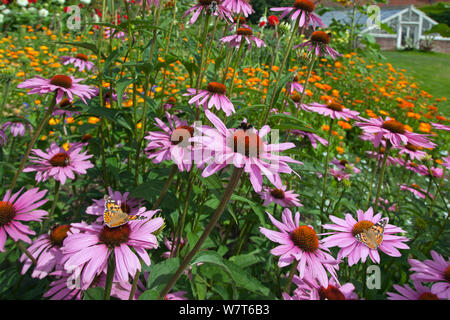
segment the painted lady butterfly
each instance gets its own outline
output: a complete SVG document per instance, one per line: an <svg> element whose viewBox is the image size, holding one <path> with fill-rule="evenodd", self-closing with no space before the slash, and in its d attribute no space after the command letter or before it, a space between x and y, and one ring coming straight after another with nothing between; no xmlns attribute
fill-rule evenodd
<svg viewBox="0 0 450 320"><path fill-rule="evenodd" d="M384 229L389 220L389 218L383 218L370 228L354 236L357 240L358 241L363 243L368 247L371 249L377 249L381 244L383 240Z"/></svg>
<svg viewBox="0 0 450 320"><path fill-rule="evenodd" d="M121 209L121 206L113 199L109 196L105 195L104 198L105 200L104 219L105 224L110 228L118 227L125 224L129 221L136 220L142 220L147 218L143 216L129 215Z"/></svg>

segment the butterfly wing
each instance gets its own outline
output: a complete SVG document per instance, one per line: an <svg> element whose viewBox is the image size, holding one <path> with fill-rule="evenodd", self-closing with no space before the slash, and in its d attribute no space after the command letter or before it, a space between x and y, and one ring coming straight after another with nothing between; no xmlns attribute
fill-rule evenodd
<svg viewBox="0 0 450 320"><path fill-rule="evenodd" d="M383 218L369 229L358 234L354 236L358 241L363 243L368 247L371 249L376 249L380 246L383 239L384 229L386 225L389 220L388 218Z"/></svg>
<svg viewBox="0 0 450 320"><path fill-rule="evenodd" d="M389 220L388 218L384 218L379 221L373 226L372 226L370 230L373 232L375 244L377 249L381 244L383 240L384 230L385 227Z"/></svg>
<svg viewBox="0 0 450 320"><path fill-rule="evenodd" d="M105 196L105 200L104 221L105 223L108 227L113 228L118 227L128 222L128 215L124 212L122 210L115 200L108 196Z"/></svg>

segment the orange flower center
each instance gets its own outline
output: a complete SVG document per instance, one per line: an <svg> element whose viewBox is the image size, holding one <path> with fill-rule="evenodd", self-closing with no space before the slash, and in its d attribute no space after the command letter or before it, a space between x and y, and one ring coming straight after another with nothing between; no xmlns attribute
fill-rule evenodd
<svg viewBox="0 0 450 320"><path fill-rule="evenodd" d="M243 154L248 157L258 157L263 150L263 143L261 139L257 134L252 131L247 131L242 129L238 129L233 136L233 146L234 152Z"/></svg>
<svg viewBox="0 0 450 320"><path fill-rule="evenodd" d="M53 244L58 246L62 246L64 240L67 236L67 234L71 228L70 225L61 225L56 227L52 230L52 231L50 235L50 240Z"/></svg>
<svg viewBox="0 0 450 320"><path fill-rule="evenodd" d="M418 147L410 143L406 143L408 144L404 147L407 149L414 152L418 150Z"/></svg>
<svg viewBox="0 0 450 320"><path fill-rule="evenodd" d="M127 224L125 224L115 228L109 228L109 227L105 225L101 231L99 235L99 238L100 242L101 242L109 247L114 247L118 246L123 243L125 243L128 241L130 233L130 226Z"/></svg>
<svg viewBox="0 0 450 320"><path fill-rule="evenodd" d="M60 152L60 153L55 154L49 161L52 166L57 167L65 167L70 164L70 158L68 154L64 152Z"/></svg>
<svg viewBox="0 0 450 320"><path fill-rule="evenodd" d="M253 33L251 29L249 28L239 28L236 30L236 34L238 35L242 35L249 36L253 35Z"/></svg>
<svg viewBox="0 0 450 320"><path fill-rule="evenodd" d="M172 132L171 137L172 144L175 145L182 143L181 147L186 147L190 144L188 140L194 135L194 128L193 128L189 126L179 126Z"/></svg>
<svg viewBox="0 0 450 320"><path fill-rule="evenodd" d="M74 57L81 60L88 61L89 59L87 55L80 53L79 53Z"/></svg>
<svg viewBox="0 0 450 320"><path fill-rule="evenodd" d="M245 24L246 22L246 18L244 17L239 17L239 24ZM234 17L234 21L236 24L237 20L237 17Z"/></svg>
<svg viewBox="0 0 450 320"><path fill-rule="evenodd" d="M321 300L326 300L324 299L331 300L346 300L344 294L336 287L332 285L327 285L329 286L325 289L324 287L320 287L319 292L320 301Z"/></svg>
<svg viewBox="0 0 450 320"><path fill-rule="evenodd" d="M432 292L425 292L421 294L418 298L418 300L439 300L439 299L436 295L431 293Z"/></svg>
<svg viewBox="0 0 450 320"><path fill-rule="evenodd" d="M274 198L279 199L283 199L285 198L285 194L283 190L279 189L273 189L272 191L271 189L271 194Z"/></svg>
<svg viewBox="0 0 450 320"><path fill-rule="evenodd" d="M212 0L198 0L198 3L203 6L207 6L212 5L210 4L214 1Z"/></svg>
<svg viewBox="0 0 450 320"><path fill-rule="evenodd" d="M173 97L169 97L167 101L168 104L172 104L172 105L176 104L176 99Z"/></svg>
<svg viewBox="0 0 450 320"><path fill-rule="evenodd" d="M69 76L61 75L56 75L50 79L50 84L68 89L72 87L72 80Z"/></svg>
<svg viewBox="0 0 450 320"><path fill-rule="evenodd" d="M303 251L313 253L318 249L319 245L319 241L316 233L311 227L307 226L300 226L293 231L290 236L295 245Z"/></svg>
<svg viewBox="0 0 450 320"><path fill-rule="evenodd" d="M65 109L71 106L72 106L72 102L69 99L65 98L60 102L59 107L61 109Z"/></svg>
<svg viewBox="0 0 450 320"><path fill-rule="evenodd" d="M390 131L394 133L400 134L404 134L405 133L405 129L403 124L395 120L387 120L382 124L382 128L383 128Z"/></svg>
<svg viewBox="0 0 450 320"><path fill-rule="evenodd" d="M330 35L322 31L316 31L312 33L311 37L311 41L318 43L327 44L329 44L330 40Z"/></svg>
<svg viewBox="0 0 450 320"><path fill-rule="evenodd" d="M352 231L353 236L355 236L371 228L374 224L373 222L367 220L364 220L360 221L353 226Z"/></svg>
<svg viewBox="0 0 450 320"><path fill-rule="evenodd" d="M295 103L299 103L301 100L301 95L297 93L295 93L292 95L292 99Z"/></svg>
<svg viewBox="0 0 450 320"><path fill-rule="evenodd" d="M293 7L297 8L295 9L300 9L309 13L314 11L315 5L311 1L307 0L295 0Z"/></svg>
<svg viewBox="0 0 450 320"><path fill-rule="evenodd" d="M83 136L81 140L82 142L86 142L92 138L92 135L88 133L84 135Z"/></svg>
<svg viewBox="0 0 450 320"><path fill-rule="evenodd" d="M344 108L345 107L340 104L336 102L332 102L327 105L327 108L332 110L335 111L342 111Z"/></svg>
<svg viewBox="0 0 450 320"><path fill-rule="evenodd" d="M16 213L16 211L14 207L10 202L0 201L0 226L2 226L6 225L15 217Z"/></svg>
<svg viewBox="0 0 450 320"><path fill-rule="evenodd" d="M446 281L450 282L450 265L448 266L447 267L444 272L444 277L446 280Z"/></svg>
<svg viewBox="0 0 450 320"><path fill-rule="evenodd" d="M207 89L209 92L214 93L220 94L223 95L226 93L226 86L220 83L216 82L212 82L208 84Z"/></svg>

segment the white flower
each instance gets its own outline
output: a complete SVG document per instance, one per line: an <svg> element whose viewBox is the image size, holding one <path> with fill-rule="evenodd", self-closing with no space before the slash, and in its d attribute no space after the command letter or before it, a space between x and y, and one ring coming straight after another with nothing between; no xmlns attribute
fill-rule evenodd
<svg viewBox="0 0 450 320"><path fill-rule="evenodd" d="M29 7L28 10L30 13L36 13L37 11L38 10L34 7Z"/></svg>
<svg viewBox="0 0 450 320"><path fill-rule="evenodd" d="M10 9L5 9L3 12L3 14L7 15L12 12L11 11Z"/></svg>
<svg viewBox="0 0 450 320"><path fill-rule="evenodd" d="M3 23L4 19L4 15L0 13L0 23Z"/></svg>
<svg viewBox="0 0 450 320"><path fill-rule="evenodd" d="M65 3L65 0L57 0L58 3L62 5L63 4Z"/></svg>
<svg viewBox="0 0 450 320"><path fill-rule="evenodd" d="M28 0L17 0L17 4L22 7L24 7L28 5Z"/></svg>
<svg viewBox="0 0 450 320"><path fill-rule="evenodd" d="M83 3L86 4L90 4L91 2L91 0L79 0Z"/></svg>
<svg viewBox="0 0 450 320"><path fill-rule="evenodd" d="M39 16L42 17L47 17L49 13L49 11L45 9L41 9L40 11L39 9Z"/></svg>

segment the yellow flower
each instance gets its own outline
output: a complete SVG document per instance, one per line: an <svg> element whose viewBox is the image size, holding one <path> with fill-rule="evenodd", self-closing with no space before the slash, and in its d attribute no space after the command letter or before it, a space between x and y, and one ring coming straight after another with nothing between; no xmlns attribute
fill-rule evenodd
<svg viewBox="0 0 450 320"><path fill-rule="evenodd" d="M93 124L95 124L99 122L100 120L99 118L91 116L90 118L89 116L88 123Z"/></svg>

